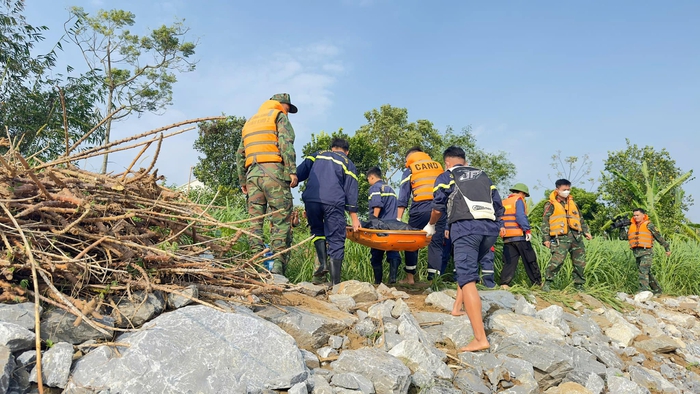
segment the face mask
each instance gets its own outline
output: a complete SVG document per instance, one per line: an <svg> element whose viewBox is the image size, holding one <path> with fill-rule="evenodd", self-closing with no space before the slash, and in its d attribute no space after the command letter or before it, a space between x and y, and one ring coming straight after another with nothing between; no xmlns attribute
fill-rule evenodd
<svg viewBox="0 0 700 394"><path fill-rule="evenodd" d="M569 196L570 192L570 190L566 190L562 191L558 191L558 195L563 198L567 198Z"/></svg>

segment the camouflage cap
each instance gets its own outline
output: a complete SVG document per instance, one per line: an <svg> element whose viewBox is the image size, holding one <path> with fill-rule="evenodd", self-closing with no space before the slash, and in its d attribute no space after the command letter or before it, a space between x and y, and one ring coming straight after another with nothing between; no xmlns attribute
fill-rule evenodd
<svg viewBox="0 0 700 394"><path fill-rule="evenodd" d="M282 103L288 104L290 107L289 113L296 113L298 112L298 108L294 105L291 102L290 95L287 93L280 93L273 95L270 99L270 100L274 100L279 102Z"/></svg>

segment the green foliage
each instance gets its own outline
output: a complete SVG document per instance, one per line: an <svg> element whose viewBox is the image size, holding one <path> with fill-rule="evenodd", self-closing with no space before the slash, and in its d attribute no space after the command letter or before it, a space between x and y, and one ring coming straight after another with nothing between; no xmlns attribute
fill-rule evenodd
<svg viewBox="0 0 700 394"><path fill-rule="evenodd" d="M193 146L196 151L203 153L204 157L198 157L198 161L193 170L194 176L207 186L215 190L221 186L237 190L240 186L237 174L236 152L241 140L241 132L246 120L242 117L230 116L225 119L205 122L199 124L199 135Z"/></svg>
<svg viewBox="0 0 700 394"><path fill-rule="evenodd" d="M105 117L113 113L119 107L124 107L106 122L104 141L109 142L112 121L123 119L133 113L154 112L160 111L172 102L172 86L177 80L175 72L186 72L194 70L195 64L190 58L194 53L196 43L184 41L185 36L189 31L180 20L169 26L163 25L151 31L148 35L140 36L132 33L131 29L135 23L135 16L132 12L121 10L100 10L92 17L80 7L71 7L70 11L71 19L75 24L66 30L68 38L80 48L90 71L101 75L101 86L105 107L101 115ZM104 155L102 173L106 172L108 156Z"/></svg>
<svg viewBox="0 0 700 394"><path fill-rule="evenodd" d="M462 128L461 133L455 133L452 127L448 126L445 132L442 136L442 142L439 150L433 158L442 158L442 154L445 149L450 146L458 146L465 150L467 160L470 165L480 169L484 170L494 184L503 192L507 191L510 186L510 182L517 172L515 166L508 158L508 153L501 151L494 153L489 153L477 147L476 139L470 126Z"/></svg>
<svg viewBox="0 0 700 394"><path fill-rule="evenodd" d="M597 194L577 187L572 187L571 194L590 230L593 235L599 235L603 234L605 229L604 225L609 221L609 214L606 206L599 201ZM529 211L528 218L532 227L540 227L543 219L544 207L553 189L545 191L543 199L533 206L529 200L528 203Z"/></svg>
<svg viewBox="0 0 700 394"><path fill-rule="evenodd" d="M344 133L342 128L330 135L322 131L318 135L312 134L311 141L304 146L302 150L304 157L321 150L329 150L333 138L343 138L349 141L350 148L348 158L355 164L357 171L359 191L358 196L358 214L362 215L366 215L368 211L368 195L369 185L365 175L368 170L379 163L380 159L379 150L367 135L357 133L351 137ZM301 186L303 192L304 185Z"/></svg>
<svg viewBox="0 0 700 394"><path fill-rule="evenodd" d="M630 214L637 207L647 208L648 212L653 212L654 222L661 231L678 231L686 221L685 213L693 202L691 196L686 195L682 188L682 184L693 179L691 171L684 173L670 156L669 152L664 149L657 151L652 146L639 147L626 139L627 146L625 150L608 152L603 173L598 191L604 201L610 208L610 212Z"/></svg>
<svg viewBox="0 0 700 394"><path fill-rule="evenodd" d="M362 136L382 154L374 165L378 164L386 174L386 178L390 179L405 167L405 153L410 147L419 146L432 157L441 157L442 138L438 130L434 128L433 123L427 120L419 120L415 122L408 122L408 110L404 108L392 107L389 103L381 106L379 110L375 109L364 113L368 124L362 126L356 131L356 135Z"/></svg>
<svg viewBox="0 0 700 394"><path fill-rule="evenodd" d="M19 1L5 0L0 3L0 129L7 130L10 139L9 144L26 157L34 155L44 161L53 159L66 152L68 146L88 132L99 119L93 110L94 106L100 99L97 88L97 79L95 74L87 73L77 77L65 75L54 68L57 58L57 49L61 49L61 42L57 43L49 53L38 56L31 54L35 44L44 39L43 33L49 29L44 26L35 27L27 23L23 15L23 2ZM85 141L89 144L100 143L104 129L98 129ZM65 104L66 118L64 123L61 95ZM66 73L70 74L73 68L68 65ZM1 147L0 153L4 153L9 147Z"/></svg>

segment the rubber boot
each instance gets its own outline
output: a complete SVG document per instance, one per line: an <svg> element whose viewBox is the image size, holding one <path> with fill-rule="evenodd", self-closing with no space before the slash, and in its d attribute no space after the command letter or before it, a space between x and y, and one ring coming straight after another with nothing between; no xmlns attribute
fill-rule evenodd
<svg viewBox="0 0 700 394"><path fill-rule="evenodd" d="M389 283L392 284L396 283L397 279L398 269L401 262L401 260L399 259L391 259L387 262L389 263Z"/></svg>
<svg viewBox="0 0 700 394"><path fill-rule="evenodd" d="M332 285L340 284L341 280L341 269L343 261L342 259L338 259L330 258L330 272Z"/></svg>
<svg viewBox="0 0 700 394"><path fill-rule="evenodd" d="M383 269L380 265L380 267L373 267L374 277L374 284L377 285L381 284L382 283L383 273Z"/></svg>
<svg viewBox="0 0 700 394"><path fill-rule="evenodd" d="M312 276L317 277L321 277L325 276L328 272L327 261L327 256L326 243L325 239L317 239L314 243L315 250L319 265L317 269Z"/></svg>

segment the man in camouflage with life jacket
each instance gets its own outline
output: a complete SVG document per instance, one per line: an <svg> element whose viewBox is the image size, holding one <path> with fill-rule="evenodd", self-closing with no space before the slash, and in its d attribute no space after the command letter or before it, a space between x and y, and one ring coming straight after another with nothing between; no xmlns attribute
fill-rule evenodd
<svg viewBox="0 0 700 394"><path fill-rule="evenodd" d="M257 113L246 122L243 128L241 141L237 153L237 169L242 192L247 195L248 214L254 217L261 216L269 211L276 212L269 217L271 223L270 236L270 249L275 254L290 247L292 239L291 226L291 217L293 206L292 188L297 186L296 154L294 148L295 134L288 117L288 113L297 113L297 107L291 103L289 93L280 93L273 96L262 104ZM263 218L251 222L251 231L262 239L252 246L254 252L261 252L263 248ZM272 273L283 274L288 260L288 252L275 257Z"/></svg>
<svg viewBox="0 0 700 394"><path fill-rule="evenodd" d="M653 260L653 243L654 239L664 247L667 256L671 254L670 247L667 241L663 238L654 225L649 219L645 210L641 208L638 208L633 211L633 216L630 222L628 231L620 233L621 238L628 240L639 270L639 277L640 291L652 291L656 293L660 293L661 289L656 280L651 273L651 268Z"/></svg>
<svg viewBox="0 0 700 394"><path fill-rule="evenodd" d="M573 281L577 290L582 290L585 282L584 272L586 263L585 258L585 247L582 238L591 239L592 237L584 220L570 193L571 189L571 182L565 179L560 179L555 182L556 189L549 195L549 201L545 204L543 217L542 232L545 246L551 250L552 254L551 259L546 269L543 290L549 292L554 278L561 268L568 252L573 264Z"/></svg>

